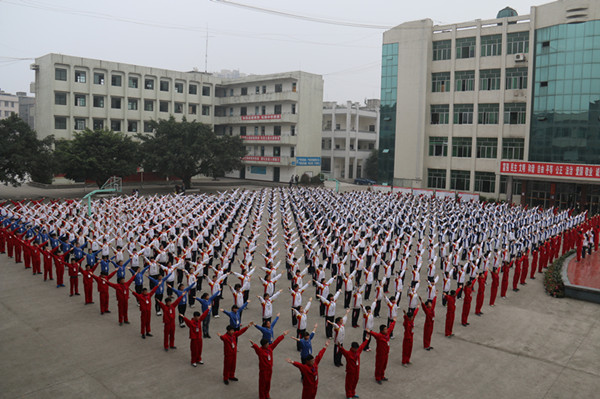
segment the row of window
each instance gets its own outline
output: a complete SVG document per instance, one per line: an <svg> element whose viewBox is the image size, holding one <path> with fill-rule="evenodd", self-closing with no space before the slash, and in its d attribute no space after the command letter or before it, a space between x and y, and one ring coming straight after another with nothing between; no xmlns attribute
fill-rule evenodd
<svg viewBox="0 0 600 399"><path fill-rule="evenodd" d="M504 103L504 124L518 125L526 123L526 103ZM499 124L499 104L478 104L478 116L477 123L482 125L489 124ZM453 124L474 124L474 104L454 104L453 119ZM430 122L432 125L445 124L449 124L450 107L449 104L432 104L430 107Z"/></svg>
<svg viewBox="0 0 600 399"><path fill-rule="evenodd" d="M281 146L275 146L271 147L273 152L269 154L266 150L265 146L247 146L246 149L248 155L259 156L282 156ZM295 157L295 146L289 147L290 151L290 157Z"/></svg>
<svg viewBox="0 0 600 399"><path fill-rule="evenodd" d="M238 93L238 89L230 88L227 92L224 88L223 95L225 98L227 95L232 96L240 95L243 96L251 94L264 94L268 93L267 89L267 85L258 86L258 85L254 87L254 93L251 87L243 87L239 88L239 95ZM284 86L283 82L278 84L274 84L273 88L273 92L279 93L284 91ZM296 93L297 89L297 82L291 82L291 91ZM219 96L219 93L216 95Z"/></svg>
<svg viewBox="0 0 600 399"><path fill-rule="evenodd" d="M15 101L4 101L5 108L6 107L15 108Z"/></svg>
<svg viewBox="0 0 600 399"><path fill-rule="evenodd" d="M496 186L496 174L493 172L476 172L474 178L474 192L494 193ZM450 170L450 185L449 190L470 191L471 172L462 170ZM428 169L427 183L429 188L440 189L446 189L446 181L447 171L444 169ZM507 176L500 176L499 192L503 194L507 192ZM513 193L521 193L521 182L513 178Z"/></svg>
<svg viewBox="0 0 600 399"><path fill-rule="evenodd" d="M77 83L87 83L87 71L74 70L74 81ZM105 85L105 73L101 72L93 72L93 84L98 85ZM122 87L124 75L119 74L111 74L111 86L118 87ZM67 81L67 69L63 68L55 68L55 80L63 81ZM140 77L128 76L128 87L135 89L140 88ZM156 79L147 77L144 80L144 89L149 90L155 90ZM170 91L170 81L161 79L159 82L159 90L165 92ZM175 82L173 86L176 93L184 93L185 87L185 82ZM198 94L198 84L188 83L188 93L192 95ZM211 96L211 86L202 86L202 96Z"/></svg>
<svg viewBox="0 0 600 399"><path fill-rule="evenodd" d="M254 115L267 115L267 106L254 106ZM282 114L283 105L279 104L275 104L273 107L273 114ZM248 113L248 107L240 107L240 116L252 115ZM296 114L296 104L291 104L291 114ZM230 106L229 111L229 116L234 116L234 108Z"/></svg>
<svg viewBox="0 0 600 399"><path fill-rule="evenodd" d="M507 33L507 54L529 53L529 31ZM480 40L481 56L497 56L502 54L502 34L490 35L481 36ZM476 37L468 37L464 38L456 38L455 45L456 59L474 58L476 45L477 41ZM433 41L433 60L448 60L452 58L452 40Z"/></svg>
<svg viewBox="0 0 600 399"><path fill-rule="evenodd" d="M528 67L522 67L518 68L507 68L505 79L505 90L522 89L526 89L528 81L527 79L528 71ZM485 91L496 90L500 89L501 69L479 70L479 90ZM458 71L454 72L454 90L458 92L465 91L475 91L475 70L469 70L467 71ZM451 72L440 72L438 73L432 73L432 92L450 92Z"/></svg>
<svg viewBox="0 0 600 399"><path fill-rule="evenodd" d="M136 133L140 131L141 121L135 120L129 120L125 121L117 119L110 119L110 125L108 125L105 119L92 119L92 126L87 126L87 118L79 118L75 117L73 120L73 130L83 130L89 127L94 130L107 128L110 126L110 129L118 132L123 131L125 127L127 132ZM68 117L60 116L55 116L54 128L58 130L66 130ZM147 133L153 132L150 121L143 121L143 131Z"/></svg>
<svg viewBox="0 0 600 399"><path fill-rule="evenodd" d="M524 159L524 139L520 138L502 138L502 150L501 159L515 159L520 160ZM476 138L476 158L485 158L496 159L498 150L498 138ZM457 157L468 158L472 157L473 138L469 137L452 137L452 156ZM448 137L429 137L429 156L442 156L444 157L448 155Z"/></svg>

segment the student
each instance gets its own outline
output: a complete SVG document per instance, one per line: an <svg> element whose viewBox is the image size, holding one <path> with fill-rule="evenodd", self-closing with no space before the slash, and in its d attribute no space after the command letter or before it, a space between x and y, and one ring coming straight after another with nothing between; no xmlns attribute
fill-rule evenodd
<svg viewBox="0 0 600 399"><path fill-rule="evenodd" d="M164 336L164 350L168 352L168 349L176 349L176 346L174 345L175 333L175 309L182 299L187 293L191 287L187 287L179 297L172 304L172 298L168 297L165 301L165 303L159 302L159 304L163 312Z"/></svg>
<svg viewBox="0 0 600 399"><path fill-rule="evenodd" d="M118 317L120 326L124 323L129 325L128 316L128 310L129 288L135 277L135 274L127 282L123 277L119 278L117 284L107 281L107 284L111 287L115 289L116 293L117 300L118 306Z"/></svg>
<svg viewBox="0 0 600 399"><path fill-rule="evenodd" d="M248 328L255 324L251 321L247 326L236 331L234 327L230 325L227 326L225 335L217 333L220 338L223 342L224 354L223 381L225 385L229 385L229 381L239 381L235 376L237 353L237 340L239 336L246 332Z"/></svg>
<svg viewBox="0 0 600 399"><path fill-rule="evenodd" d="M240 315L243 310L248 306L249 302L249 301L243 304L241 308L238 308L235 304L231 307L231 311L226 311L223 309L219 309L228 316L230 320L230 325L234 327L235 331L239 331L241 327L241 322Z"/></svg>
<svg viewBox="0 0 600 399"><path fill-rule="evenodd" d="M150 287L151 289L155 286L159 285L160 287L155 293L155 310L157 316L161 316L162 312L161 308L159 304L163 299L164 291L164 281L165 283L172 273L171 271L164 279L162 275L158 274L156 279L151 276L147 276L150 281Z"/></svg>
<svg viewBox="0 0 600 399"><path fill-rule="evenodd" d="M409 310L409 312L404 311L404 334L402 352L402 365L406 367L410 364L410 360L412 351L413 344L414 328L414 319L418 311L418 307L413 311Z"/></svg>
<svg viewBox="0 0 600 399"><path fill-rule="evenodd" d="M70 285L70 296L76 295L79 296L79 289L78 291L79 283L78 285L79 280L78 278L80 266L82 259L79 262L74 259L71 259L71 262L66 264L68 268L68 272Z"/></svg>
<svg viewBox="0 0 600 399"><path fill-rule="evenodd" d="M462 311L461 320L461 324L465 327L469 325L468 321L468 317L470 312L472 300L473 284L470 280L465 286L464 290L465 294Z"/></svg>
<svg viewBox="0 0 600 399"><path fill-rule="evenodd" d="M110 278L116 274L116 270L111 273L107 275L105 272L101 272L100 276L92 275L92 277L96 280L97 284L97 290L99 294L100 304L100 312L102 316L105 313L111 313L109 309L109 282Z"/></svg>
<svg viewBox="0 0 600 399"><path fill-rule="evenodd" d="M317 394L318 386L318 366L323 357L326 350L330 342L328 339L325 345L321 350L316 357L309 355L306 360L305 364L294 362L289 358L285 360L299 369L302 375L302 381L303 385L302 394L302 399L315 399Z"/></svg>
<svg viewBox="0 0 600 399"><path fill-rule="evenodd" d="M334 343L334 364L337 368L343 366L341 361L342 355L340 351L338 350L339 346L343 346L343 342L345 337L345 324L347 320L347 316L351 309L347 309L345 314L343 317L339 317L335 319L335 323L327 322L331 324L335 332Z"/></svg>
<svg viewBox="0 0 600 399"><path fill-rule="evenodd" d="M185 296L178 305L179 319L179 324L180 328L186 327L183 318L185 315L186 310L187 306L188 296ZM184 286L183 284L179 284L177 289L173 289L173 293L174 291L177 296L180 296L184 291ZM189 290L193 289L195 287L195 283L191 286L189 286Z"/></svg>
<svg viewBox="0 0 600 399"><path fill-rule="evenodd" d="M134 291L132 293L138 301L140 312L141 323L140 324L141 332L141 336L143 340L147 337L145 336L152 337L150 323L151 319L152 297L158 289L162 288L164 281L157 285L149 292L144 286L141 295Z"/></svg>
<svg viewBox="0 0 600 399"><path fill-rule="evenodd" d="M453 327L455 315L456 305L456 299L457 295L455 290L451 290L449 294L445 295L447 305L446 306L447 308L445 324L445 336L450 338L450 337L454 336L453 331Z"/></svg>
<svg viewBox="0 0 600 399"><path fill-rule="evenodd" d="M437 299L437 295L431 300L427 300L424 303L419 295L419 300L424 313L426 318L424 323L423 346L427 351L429 351L434 348L431 345L431 337L433 332L435 313L435 308Z"/></svg>
<svg viewBox="0 0 600 399"><path fill-rule="evenodd" d="M385 372L389 358L390 338L396 323L396 317L389 326L385 324L381 324L379 328L380 332L378 333L368 330L370 335L375 338L377 345L375 363L375 379L377 383L381 385L383 381L389 381L385 376Z"/></svg>
<svg viewBox="0 0 600 399"><path fill-rule="evenodd" d="M357 398L358 396L355 391L359 379L360 369L360 356L368 341L366 340L360 345L356 342L352 342L349 351L343 348L343 346L339 345L338 349L346 359L346 367L345 390L347 398Z"/></svg>
<svg viewBox="0 0 600 399"><path fill-rule="evenodd" d="M316 323L312 332L310 333L304 331L304 336L300 338L290 337L297 341L298 346L300 346L300 355L302 364L305 364L308 357L312 355L312 340L314 337L316 330L318 326L318 323Z"/></svg>
<svg viewBox="0 0 600 399"><path fill-rule="evenodd" d="M208 293L204 293L201 298L195 297L200 303L202 307L202 313L209 307L213 307L213 301L220 295L220 291L216 291L210 298ZM210 321L211 317L211 312L203 321L202 324L203 334L203 338L207 338L210 339L209 330Z"/></svg>
<svg viewBox="0 0 600 399"><path fill-rule="evenodd" d="M262 339L266 339L269 343L273 343L273 340L274 334L273 330L279 318L280 314L281 313L277 313L275 320L272 322L269 320L263 321L263 325L262 326L256 325L255 326L262 334Z"/></svg>
<svg viewBox="0 0 600 399"><path fill-rule="evenodd" d="M210 309L210 305L202 314L197 311L194 312L191 320L182 315L180 315L189 329L190 346L191 356L191 365L196 368L198 364L204 364L202 360L202 350L203 346L202 333L202 323L205 318L209 317Z"/></svg>
<svg viewBox="0 0 600 399"><path fill-rule="evenodd" d="M274 342L270 343L267 339L263 338L260 342L261 346L259 346L251 340L250 340L252 348L254 349L259 359L259 399L270 399L270 390L273 367L273 351L289 332L289 330L285 330Z"/></svg>

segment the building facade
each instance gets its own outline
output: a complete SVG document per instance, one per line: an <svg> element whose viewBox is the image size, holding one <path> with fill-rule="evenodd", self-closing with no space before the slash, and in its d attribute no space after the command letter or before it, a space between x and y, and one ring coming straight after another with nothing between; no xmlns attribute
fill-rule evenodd
<svg viewBox="0 0 600 399"><path fill-rule="evenodd" d="M334 102L324 102L323 107L321 162L322 172L328 174L331 178L347 180L359 178L366 178L365 170L366 162L373 150L378 148L379 134L379 112L380 102L376 99L368 99L365 105L348 101L344 104L338 104Z"/></svg>
<svg viewBox="0 0 600 399"><path fill-rule="evenodd" d="M17 92L16 94L19 100L19 114L20 118L26 122L32 129L35 129L34 117L35 107L35 97L28 97L26 92Z"/></svg>
<svg viewBox="0 0 600 399"><path fill-rule="evenodd" d="M19 114L19 97L15 95L0 90L0 120L9 117L12 113Z"/></svg>
<svg viewBox="0 0 600 399"><path fill-rule="evenodd" d="M531 205L570 207L577 206L597 210L600 193L600 28L600 3L581 0L563 0L531 8L531 15L519 16L510 7L500 11L495 19L436 26L429 20L407 22L384 33L382 55L382 97L380 137L380 180L384 183L408 187L473 192L489 197L511 200Z"/></svg>
<svg viewBox="0 0 600 399"><path fill-rule="evenodd" d="M291 175L316 174L320 169L320 163L306 161L317 157L320 161L320 134L319 117L321 113L323 83L322 76L299 72L244 77L239 79L226 79L197 71L183 72L56 54L49 54L37 59L31 67L35 72L34 92L36 96L35 123L40 137L52 135L57 138L71 139L74 132L86 129L109 129L133 135L141 132L152 134L151 121L173 117L177 120L197 121L211 126L217 134L242 135L249 151L244 160L245 167L230 176L275 181L288 181Z"/></svg>

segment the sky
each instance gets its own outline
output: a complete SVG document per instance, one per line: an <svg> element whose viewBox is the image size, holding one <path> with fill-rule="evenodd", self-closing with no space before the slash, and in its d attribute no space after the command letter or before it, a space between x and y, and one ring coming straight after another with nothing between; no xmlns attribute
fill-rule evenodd
<svg viewBox="0 0 600 399"><path fill-rule="evenodd" d="M35 58L50 53L57 53L181 71L196 69L211 72L234 68L245 74L264 74L298 70L322 75L324 79L324 100L341 102L380 98L381 48L383 31L404 22L429 18L436 24L449 24L481 19L493 19L499 10L507 6L514 8L520 15L529 14L531 6L543 4L550 0L426 0L415 3L400 0L218 0L0 0L0 88L6 92L29 91L29 85L35 78L29 67Z"/></svg>

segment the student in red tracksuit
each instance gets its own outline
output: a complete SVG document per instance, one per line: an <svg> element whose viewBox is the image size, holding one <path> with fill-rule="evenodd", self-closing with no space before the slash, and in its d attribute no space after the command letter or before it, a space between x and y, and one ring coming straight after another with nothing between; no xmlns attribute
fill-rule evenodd
<svg viewBox="0 0 600 399"><path fill-rule="evenodd" d="M202 322L209 314L211 307L210 305L202 314L196 310L193 314L193 318L189 319L181 314L181 316L189 329L190 346L191 354L191 365L196 368L198 364L204 364L202 360L203 337L202 328Z"/></svg>
<svg viewBox="0 0 600 399"><path fill-rule="evenodd" d="M125 324L129 324L128 317L128 309L129 291L129 287L135 278L134 274L127 282L124 278L120 278L116 284L109 281L107 283L109 286L115 289L118 307L118 313L119 325Z"/></svg>
<svg viewBox="0 0 600 399"><path fill-rule="evenodd" d="M260 341L261 346L260 347L250 339L252 348L254 349L259 359L259 399L270 399L270 390L273 366L273 351L289 332L287 329L283 334L276 338L272 344L269 344L269 340L264 338Z"/></svg>
<svg viewBox="0 0 600 399"><path fill-rule="evenodd" d="M521 271L522 257L518 257L514 262L515 266L512 285L513 287L513 291L518 292L519 290L518 285L520 277Z"/></svg>
<svg viewBox="0 0 600 399"><path fill-rule="evenodd" d="M73 258L70 263L67 263L69 280L70 284L70 296L76 295L80 295L78 289L78 283L79 281L78 276L81 262L85 259L83 258L79 261L77 261Z"/></svg>
<svg viewBox="0 0 600 399"><path fill-rule="evenodd" d="M529 251L527 250L525 254L522 256L521 261L522 259L522 264L520 282L521 285L526 285L526 279L528 274L529 268Z"/></svg>
<svg viewBox="0 0 600 399"><path fill-rule="evenodd" d="M83 283L85 299L85 305L89 304L93 304L93 288L94 276L93 274L96 268L99 263L95 263L94 267L90 267L90 265L86 265L84 270L79 264L79 270L83 277Z"/></svg>
<svg viewBox="0 0 600 399"><path fill-rule="evenodd" d="M175 310L180 302L187 293L195 284L194 284L187 287L177 299L173 303L171 297L166 298L165 303L162 303L160 300L158 303L161 308L163 312L164 336L164 350L168 352L168 349L176 349L176 346L174 345L175 333L175 317L176 315ZM135 274L134 276L131 278L135 278Z"/></svg>
<svg viewBox="0 0 600 399"><path fill-rule="evenodd" d="M530 275L530 279L535 279L535 273L537 269L538 257L538 251L537 249L533 251L532 256L531 270Z"/></svg>
<svg viewBox="0 0 600 399"><path fill-rule="evenodd" d="M404 310L404 320L403 324L404 328L404 333L402 351L402 365L406 367L410 364L410 360L412 352L413 345L414 327L414 318L418 312L419 308L415 308L414 311L409 310L408 314Z"/></svg>
<svg viewBox="0 0 600 399"><path fill-rule="evenodd" d="M45 282L48 278L53 281L53 269L52 265L53 261L53 257L52 254L45 243L40 245L43 258L43 265L44 270L43 272L44 276L44 280Z"/></svg>
<svg viewBox="0 0 600 399"><path fill-rule="evenodd" d="M464 288L464 295L465 293L462 310L461 321L462 326L467 326L471 323L468 323L468 317L470 312L472 300L473 282L469 280L466 284Z"/></svg>
<svg viewBox="0 0 600 399"><path fill-rule="evenodd" d="M326 350L330 342L328 339L325 345L315 358L310 354L305 360L305 364L293 361L289 358L285 360L299 369L302 375L302 380L303 386L301 399L315 399L317 394L318 386L318 366L323 357Z"/></svg>
<svg viewBox="0 0 600 399"><path fill-rule="evenodd" d="M449 294L444 294L447 302L447 310L445 324L445 337L453 337L453 326L455 317L456 303L456 291L452 290ZM459 292L461 289L459 287Z"/></svg>
<svg viewBox="0 0 600 399"><path fill-rule="evenodd" d="M487 274L487 270L485 273L480 273L477 279L478 286L476 299L476 303L475 314L479 316L483 315L483 312L481 311L484 301L485 290Z"/></svg>
<svg viewBox="0 0 600 399"><path fill-rule="evenodd" d="M25 268L31 268L31 245L32 245L30 241L24 237L21 240L22 246L24 265Z"/></svg>
<svg viewBox="0 0 600 399"><path fill-rule="evenodd" d="M42 274L41 271L41 266L40 255L41 251L39 246L32 243L30 249L30 254L32 266L32 272L34 275L37 274Z"/></svg>
<svg viewBox="0 0 600 399"><path fill-rule="evenodd" d="M233 381L239 381L235 376L237 353L237 341L239 336L246 332L248 328L255 324L251 321L248 326L242 328L236 332L234 327L230 325L227 326L225 334L217 334L223 342L224 354L223 380L224 384L228 385L230 380Z"/></svg>
<svg viewBox="0 0 600 399"><path fill-rule="evenodd" d="M360 355L367 344L369 340L365 340L360 346L357 342L352 342L349 352L340 345L337 346L346 360L346 367L345 390L347 399L357 397L355 390L359 379L360 369Z"/></svg>
<svg viewBox="0 0 600 399"><path fill-rule="evenodd" d="M160 284L156 285L149 293L145 286L140 294L139 294L130 288L131 291L137 300L139 305L141 322L140 324L141 332L141 336L143 340L147 336L152 337L150 324L151 318L152 301L152 297L164 282L164 279Z"/></svg>
<svg viewBox="0 0 600 399"><path fill-rule="evenodd" d="M385 376L385 372L387 365L389 356L390 338L396 323L397 318L394 318L389 327L385 324L380 324L380 332L378 333L368 330L368 333L375 339L377 343L375 363L375 379L377 383L381 385L383 381L389 381Z"/></svg>
<svg viewBox="0 0 600 399"><path fill-rule="evenodd" d="M501 297L505 299L509 283L509 277L510 269L512 265L512 260L511 263L505 262L504 263L502 267L502 272L503 272L501 284Z"/></svg>
<svg viewBox="0 0 600 399"><path fill-rule="evenodd" d="M64 260L67 255L70 251L69 250L61 254L55 253L60 249L60 245L49 252L53 255L55 265L57 281L57 288L61 287L65 287L63 279L64 277L64 272L66 264Z"/></svg>
<svg viewBox="0 0 600 399"><path fill-rule="evenodd" d="M495 307L495 302L497 295L499 284L499 277L500 269L498 268L492 268L491 273L492 283L490 291L490 298L489 305L493 307L494 305Z"/></svg>
<svg viewBox="0 0 600 399"><path fill-rule="evenodd" d="M431 338L433 331L435 315L435 308L437 300L437 294L432 300L428 300L425 302L422 301L421 297L419 297L420 302L424 313L426 318L424 324L423 347L428 351L432 349L431 342Z"/></svg>
<svg viewBox="0 0 600 399"><path fill-rule="evenodd" d="M93 274L92 273L92 277L96 280L97 284L97 290L99 294L100 306L100 311L102 316L105 313L111 313L109 309L109 279L117 273L118 268L111 273L107 275L102 271L99 277Z"/></svg>

